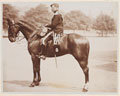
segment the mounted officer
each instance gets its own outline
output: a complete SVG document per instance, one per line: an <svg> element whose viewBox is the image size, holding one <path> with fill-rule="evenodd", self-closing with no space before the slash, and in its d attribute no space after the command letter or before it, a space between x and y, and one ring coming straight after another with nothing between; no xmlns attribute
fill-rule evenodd
<svg viewBox="0 0 120 96"><path fill-rule="evenodd" d="M50 5L51 9L54 14L54 15L51 21L51 24L44 26L51 29L49 30L47 35L44 37L43 38L42 45L43 43L41 50L40 55L39 53L39 58L43 59L44 61L46 57L46 53L47 49L46 46L49 40L53 40L54 41L53 39L57 37L57 38L61 36L63 33L63 20L62 16L59 12L59 4L55 3L54 3ZM55 42L54 43L55 45Z"/></svg>

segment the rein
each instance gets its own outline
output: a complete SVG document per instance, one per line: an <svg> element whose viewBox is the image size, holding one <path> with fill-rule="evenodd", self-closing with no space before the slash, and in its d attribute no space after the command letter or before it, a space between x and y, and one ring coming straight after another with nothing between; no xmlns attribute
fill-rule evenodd
<svg viewBox="0 0 120 96"><path fill-rule="evenodd" d="M18 38L16 42L19 42L25 38L24 35L20 40L18 36Z"/></svg>
<svg viewBox="0 0 120 96"><path fill-rule="evenodd" d="M19 42L25 38L24 35L20 40L19 37L19 32L17 35L17 41L15 42Z"/></svg>

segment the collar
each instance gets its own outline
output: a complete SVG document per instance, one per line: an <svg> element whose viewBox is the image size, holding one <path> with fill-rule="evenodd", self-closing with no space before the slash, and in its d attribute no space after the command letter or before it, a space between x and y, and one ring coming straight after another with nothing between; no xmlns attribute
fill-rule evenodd
<svg viewBox="0 0 120 96"><path fill-rule="evenodd" d="M58 11L54 13L54 15L58 15L60 13Z"/></svg>

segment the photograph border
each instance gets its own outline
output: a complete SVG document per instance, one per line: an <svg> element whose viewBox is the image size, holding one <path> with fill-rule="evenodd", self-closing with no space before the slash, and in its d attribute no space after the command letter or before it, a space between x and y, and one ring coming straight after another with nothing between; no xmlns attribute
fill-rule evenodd
<svg viewBox="0 0 120 96"><path fill-rule="evenodd" d="M2 56L3 52L2 51L2 31L0 34L0 54L1 52L0 57L0 66L1 70L0 75L0 96L9 95L7 96L11 95L10 96L14 94L15 95L27 95L29 94L30 96L37 95L41 96L44 95L48 96L49 95L58 95L56 96L63 95L68 95L72 96L79 95L81 96L84 95L82 96L87 95L91 96L94 95L100 96L109 95L109 96L118 95L116 96L120 95L120 75L119 77L120 73L120 60L119 62L120 58L119 59L120 55L119 52L120 54L119 48L120 50L120 28L119 30L120 26L119 28L120 24L120 20L119 18L120 14L119 10L120 12L120 2L119 0L113 1L115 0L92 0L94 1L86 0L69 0L71 1L65 0L61 0L63 1L57 0L52 1L44 0L46 1L38 0L31 0L27 1L27 0L26 1L24 0L18 1L20 0L1 0L0 3L0 22L1 20L0 25L0 30L3 30L3 28L2 24L3 20L2 21L3 15L2 17L3 12L2 5L5 3L9 3L16 2L14 3L23 2L41 2L39 3L44 2L117 2L118 4L118 14L117 29L117 40L118 38L117 42L118 40L117 56L117 67L118 83L118 92L113 93L111 92L96 92L92 93L90 92L86 93L80 92L67 92L69 93L65 92L66 93L62 92L56 92L58 93L52 92L33 92L32 95L30 91L30 93L28 92L3 92L3 71Z"/></svg>

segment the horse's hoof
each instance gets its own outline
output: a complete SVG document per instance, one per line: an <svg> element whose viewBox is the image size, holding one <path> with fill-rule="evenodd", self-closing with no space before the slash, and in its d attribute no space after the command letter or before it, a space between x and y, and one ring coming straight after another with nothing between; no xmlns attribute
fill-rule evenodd
<svg viewBox="0 0 120 96"><path fill-rule="evenodd" d="M35 83L36 86L39 86L39 83Z"/></svg>
<svg viewBox="0 0 120 96"><path fill-rule="evenodd" d="M82 92L87 92L89 90L84 88L83 87Z"/></svg>
<svg viewBox="0 0 120 96"><path fill-rule="evenodd" d="M34 87L36 85L32 84L28 87Z"/></svg>

